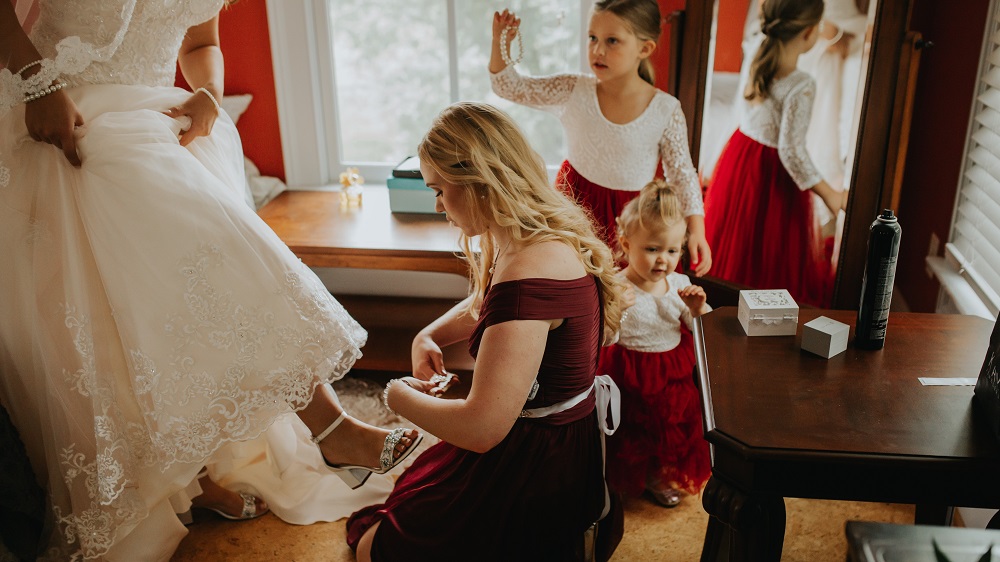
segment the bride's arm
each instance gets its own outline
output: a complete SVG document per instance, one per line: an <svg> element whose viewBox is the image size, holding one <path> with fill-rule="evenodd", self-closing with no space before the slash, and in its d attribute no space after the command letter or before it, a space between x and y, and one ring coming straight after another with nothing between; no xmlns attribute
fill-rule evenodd
<svg viewBox="0 0 1000 562"><path fill-rule="evenodd" d="M74 103L64 91L58 90L25 103L25 125L32 140L51 144L61 149L70 163L78 167L81 163L77 150L74 132L75 128L84 124L83 119ZM0 1L0 56L10 71L14 73L24 69L20 76L25 79L40 71L40 65L26 66L42 58L21 27L12 3ZM33 92L15 92L15 95L26 95Z"/></svg>
<svg viewBox="0 0 1000 562"><path fill-rule="evenodd" d="M166 113L172 117L189 116L193 124L181 135L180 142L184 147L197 137L209 135L220 110L217 105L224 92L224 61L220 45L218 19L217 15L211 19L187 30L178 55L178 61L182 74L195 93L181 105L170 108Z"/></svg>

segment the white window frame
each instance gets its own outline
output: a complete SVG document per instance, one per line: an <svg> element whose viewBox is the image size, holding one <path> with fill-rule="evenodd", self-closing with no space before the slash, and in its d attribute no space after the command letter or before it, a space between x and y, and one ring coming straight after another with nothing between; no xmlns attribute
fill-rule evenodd
<svg viewBox="0 0 1000 562"><path fill-rule="evenodd" d="M286 182L292 190L323 189L337 182L340 171L348 166L357 167L363 176L371 178L389 177L392 166L381 163L341 161L341 141L337 119L336 78L334 70L328 2L324 0L267 0L266 5ZM455 11L458 0L442 0L447 2L450 84L450 98L458 102L458 79L457 32L455 24ZM588 72L586 38L590 10L593 0L579 0L581 12L580 49L581 72Z"/></svg>
<svg viewBox="0 0 1000 562"><path fill-rule="evenodd" d="M944 257L928 256L926 264L942 285L942 296L947 296L951 306L960 313L978 315L995 320L1000 310L1000 300L996 288L992 287L976 269L975 256L965 256L954 242L963 230L977 229L968 218L963 218L960 208L964 200L976 191L976 183L966 175L971 173L982 181L1000 182L1000 169L974 164L973 155L981 139L979 133L987 128L976 120L985 106L980 99L986 92L1000 95L1000 84L989 78L989 68L1000 69L1000 64L990 58L1000 46L1000 40L995 39L1000 35L1000 1L992 0L984 31L983 42L974 98L970 113L965 144L950 229L949 241L945 246ZM1000 145L989 151L1000 155ZM991 178L979 177L986 173ZM1000 220L993 225L1000 227ZM939 297L939 309L942 301Z"/></svg>

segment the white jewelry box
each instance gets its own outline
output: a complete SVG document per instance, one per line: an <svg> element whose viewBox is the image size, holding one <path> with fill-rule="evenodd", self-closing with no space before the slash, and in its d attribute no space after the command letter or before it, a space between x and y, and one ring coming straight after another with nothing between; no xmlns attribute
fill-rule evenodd
<svg viewBox="0 0 1000 562"><path fill-rule="evenodd" d="M804 325L800 348L826 358L830 358L846 350L850 328L847 324L842 323L824 316L820 316Z"/></svg>
<svg viewBox="0 0 1000 562"><path fill-rule="evenodd" d="M795 335L798 323L798 306L788 291L784 289L772 290L744 290L739 292L739 299L738 318L744 330L748 336L772 336Z"/></svg>

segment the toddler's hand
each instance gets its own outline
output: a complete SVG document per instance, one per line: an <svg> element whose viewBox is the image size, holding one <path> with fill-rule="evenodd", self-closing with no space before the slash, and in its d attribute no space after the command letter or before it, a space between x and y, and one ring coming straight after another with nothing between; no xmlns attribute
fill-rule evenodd
<svg viewBox="0 0 1000 562"><path fill-rule="evenodd" d="M493 42L499 43L501 35L504 29L509 27L507 35L508 46L513 39L518 29L521 20L512 12L506 9L502 12L495 12L494 14L492 30L493 34Z"/></svg>
<svg viewBox="0 0 1000 562"><path fill-rule="evenodd" d="M691 312L694 317L698 317L706 312L704 309L707 301L707 296L704 290L701 286L693 285L689 285L678 290L678 295Z"/></svg>

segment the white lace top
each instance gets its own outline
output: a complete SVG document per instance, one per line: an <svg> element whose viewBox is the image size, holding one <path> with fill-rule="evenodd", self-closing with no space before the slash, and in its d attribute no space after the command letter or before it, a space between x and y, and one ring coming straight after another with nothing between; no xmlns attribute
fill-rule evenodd
<svg viewBox="0 0 1000 562"><path fill-rule="evenodd" d="M627 310L627 317L622 321L618 344L628 349L645 352L663 352L676 348L682 338L680 328L682 321L689 330L693 330L693 318L689 309L678 295L678 290L692 284L688 276L674 272L667 276L668 289L664 296L657 297L633 286L636 298L635 304Z"/></svg>
<svg viewBox="0 0 1000 562"><path fill-rule="evenodd" d="M567 159L578 172L589 181L611 189L630 191L638 191L654 177L658 159L662 161L665 177L668 182L681 188L680 198L686 215L704 215L700 185L689 151L686 121L678 99L659 90L644 112L632 122L623 125L610 122L602 114L596 95L597 78L591 75L565 74L542 77L530 77L519 74L512 65L491 76L492 90L505 99L547 111L559 118L566 132L569 153Z"/></svg>
<svg viewBox="0 0 1000 562"><path fill-rule="evenodd" d="M740 130L748 137L767 146L777 148L781 162L801 190L810 189L823 179L806 150L806 136L809 126L816 89L815 80L808 74L798 69L787 76L773 81L770 88L770 95L762 103L747 103L740 124Z"/></svg>
<svg viewBox="0 0 1000 562"><path fill-rule="evenodd" d="M72 85L113 83L120 84L159 86L170 86L174 84L177 56L185 31L192 26L210 20L221 8L224 0L137 0L129 22L122 12L131 2L109 1L67 2L63 0L42 0L39 7L39 16L32 28L31 40L44 58L56 59L56 43L68 37L78 37L95 49L112 44L123 25L127 25L127 32L108 60L95 60L77 74L61 73L64 81ZM88 4L82 10L80 3Z"/></svg>
<svg viewBox="0 0 1000 562"><path fill-rule="evenodd" d="M71 86L87 84L118 84L160 86L171 86L174 82L177 55L185 32L189 27L209 20L220 10L224 0L83 0L72 2L61 0L39 0L39 15L32 27L30 39L43 57L37 72L24 79L8 68L0 69L0 116L23 102L26 94L39 91L57 79Z"/></svg>

